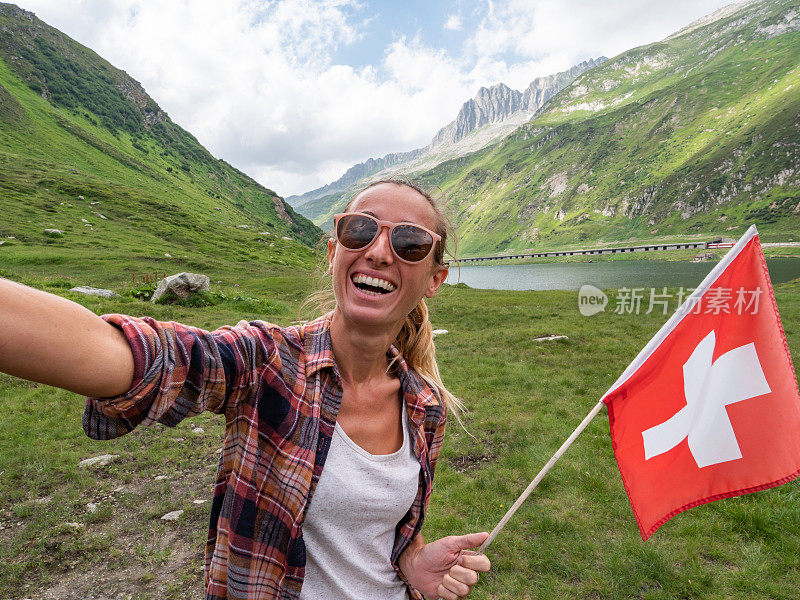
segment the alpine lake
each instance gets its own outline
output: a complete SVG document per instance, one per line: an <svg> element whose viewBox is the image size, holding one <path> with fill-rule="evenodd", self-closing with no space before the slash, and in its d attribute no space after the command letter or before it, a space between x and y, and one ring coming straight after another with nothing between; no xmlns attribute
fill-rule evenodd
<svg viewBox="0 0 800 600"><path fill-rule="evenodd" d="M592 262L565 262L514 264L486 264L451 267L446 283L453 285L463 283L472 288L506 290L579 290L585 283L601 289L677 287L695 288L718 262L712 261L699 262L637 259L633 260L611 260ZM775 257L766 259L773 286L800 277L800 257Z"/></svg>

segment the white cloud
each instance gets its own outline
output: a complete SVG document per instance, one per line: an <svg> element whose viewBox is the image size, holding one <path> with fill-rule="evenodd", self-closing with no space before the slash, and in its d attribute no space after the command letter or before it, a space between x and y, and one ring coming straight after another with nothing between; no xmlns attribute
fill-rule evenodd
<svg viewBox="0 0 800 600"><path fill-rule="evenodd" d="M20 0L20 4L132 75L176 122L194 134L213 154L228 161L283 195L299 193L337 179L348 167L367 158L424 146L438 129L454 118L462 103L475 94L479 86L502 82L523 90L534 77L562 70L581 60L604 53L610 56L630 47L659 39L722 4L722 0L610 0L601 4L590 0L485 0L479 6L479 18L462 49L432 47L421 42L417 31L403 32L386 41L383 54L362 68L334 63L339 49L362 39L376 16L361 17L365 0L121 0ZM441 14L447 30L465 26L458 16Z"/></svg>
<svg viewBox="0 0 800 600"><path fill-rule="evenodd" d="M465 51L475 58L476 64L494 64L490 72L499 73L506 69L508 75L504 82L513 87L523 88L531 81L530 72L542 75L566 69L580 61L603 54L612 57L633 47L658 41L699 17L730 3L726 0L612 0L601 2L586 0L501 0L487 3L486 11L466 45Z"/></svg>
<svg viewBox="0 0 800 600"><path fill-rule="evenodd" d="M457 14L450 14L445 22L444 29L448 30L457 31L461 31L463 26L461 19Z"/></svg>

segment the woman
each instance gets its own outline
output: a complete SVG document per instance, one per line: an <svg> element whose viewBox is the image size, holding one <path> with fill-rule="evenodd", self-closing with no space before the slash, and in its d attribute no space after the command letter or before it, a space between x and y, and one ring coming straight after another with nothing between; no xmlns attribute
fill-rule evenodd
<svg viewBox="0 0 800 600"><path fill-rule="evenodd" d="M444 432L445 404L456 401L440 382L423 298L432 296L448 274L443 258L447 230L442 216L426 193L404 182L379 182L364 189L335 220L335 238L328 241L328 259L336 301L334 312L300 327L281 328L258 320L209 332L175 323L117 315L98 316L64 299L0 279L0 371L88 395L83 427L92 438L107 439L123 435L141 423L173 425L206 409L226 415L226 435L216 483L206 553L206 600L294 598L442 598L449 600L464 597L490 564L486 557L467 551L483 542L487 533L451 536L427 544L420 533L430 495L434 469Z"/></svg>

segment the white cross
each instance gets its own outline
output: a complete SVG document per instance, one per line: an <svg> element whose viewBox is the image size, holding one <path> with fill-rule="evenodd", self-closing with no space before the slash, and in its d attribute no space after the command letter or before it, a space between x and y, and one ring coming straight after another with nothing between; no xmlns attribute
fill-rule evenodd
<svg viewBox="0 0 800 600"><path fill-rule="evenodd" d="M771 392L752 342L729 351L712 363L716 333L712 330L696 347L683 367L686 406L666 421L642 432L646 460L671 450L688 437L689 448L698 466L703 467L743 458L725 406Z"/></svg>

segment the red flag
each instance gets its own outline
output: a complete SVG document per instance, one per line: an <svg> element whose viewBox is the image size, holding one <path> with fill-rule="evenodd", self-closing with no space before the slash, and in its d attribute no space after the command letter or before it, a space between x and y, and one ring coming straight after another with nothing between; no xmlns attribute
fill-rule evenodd
<svg viewBox="0 0 800 600"><path fill-rule="evenodd" d="M612 441L619 468L642 536L645 540L670 518L687 509L711 501L773 487L790 481L800 475L800 399L797 381L756 229L753 225L649 343L602 398L608 407Z"/></svg>

